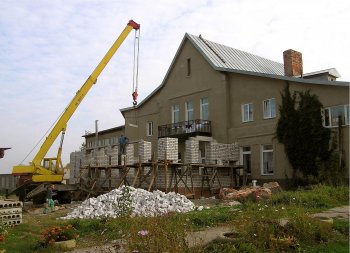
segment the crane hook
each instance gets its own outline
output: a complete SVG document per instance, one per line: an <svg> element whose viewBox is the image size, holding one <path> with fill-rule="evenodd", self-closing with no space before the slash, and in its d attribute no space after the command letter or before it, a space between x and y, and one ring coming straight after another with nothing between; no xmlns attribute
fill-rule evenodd
<svg viewBox="0 0 350 253"><path fill-rule="evenodd" d="M138 94L136 89L132 94L133 100L133 105L136 106L137 104L137 100Z"/></svg>

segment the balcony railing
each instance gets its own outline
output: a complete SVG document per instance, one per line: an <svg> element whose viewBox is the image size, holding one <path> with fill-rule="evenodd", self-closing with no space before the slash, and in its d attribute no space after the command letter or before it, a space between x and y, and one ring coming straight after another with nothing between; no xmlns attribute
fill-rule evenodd
<svg viewBox="0 0 350 253"><path fill-rule="evenodd" d="M183 137L201 135L207 136L211 136L212 132L211 131L211 121L206 120L202 120L196 119L198 120L194 120L179 122L171 124L164 125L158 126L158 136L159 138L166 137Z"/></svg>

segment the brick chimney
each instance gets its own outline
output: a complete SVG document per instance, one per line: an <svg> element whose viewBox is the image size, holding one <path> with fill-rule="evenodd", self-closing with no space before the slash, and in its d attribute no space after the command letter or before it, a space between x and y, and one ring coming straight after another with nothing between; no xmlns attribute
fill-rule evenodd
<svg viewBox="0 0 350 253"><path fill-rule="evenodd" d="M302 76L303 74L303 70L302 55L301 53L291 49L290 49L283 52L284 64L284 72L285 76Z"/></svg>

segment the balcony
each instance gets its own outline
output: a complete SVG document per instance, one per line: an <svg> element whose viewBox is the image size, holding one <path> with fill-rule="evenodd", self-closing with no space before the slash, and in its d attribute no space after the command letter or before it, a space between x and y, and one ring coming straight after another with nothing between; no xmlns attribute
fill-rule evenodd
<svg viewBox="0 0 350 253"><path fill-rule="evenodd" d="M199 135L204 136L210 136L212 135L211 126L211 121L205 120L201 120L197 119L197 120L186 121L170 124L158 126L158 138L167 137L183 138L187 139L186 138Z"/></svg>

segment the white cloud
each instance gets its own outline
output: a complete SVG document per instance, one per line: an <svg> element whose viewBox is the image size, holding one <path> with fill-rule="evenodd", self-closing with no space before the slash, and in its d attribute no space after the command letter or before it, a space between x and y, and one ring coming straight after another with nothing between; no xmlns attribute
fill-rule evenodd
<svg viewBox="0 0 350 253"><path fill-rule="evenodd" d="M0 95L1 99L0 108L1 125L0 145L13 147L0 162L3 173L9 173L12 167L21 161L70 101L130 19L141 23L141 41L139 85L140 101L144 98L161 83L183 37L186 32L197 35L202 34L204 38L277 61L282 61L282 51L292 48L303 53L304 73L332 67L336 67L342 76L342 80L350 81L350 76L347 66L349 55L348 13L350 9L348 1L305 1L297 0L290 3L275 0L261 1L234 1L230 0L214 1L153 1L94 1L75 0L71 1L11 1L2 0L0 4L2 12L0 19ZM98 118L101 129L122 125L124 121L118 109L131 105L133 33L123 44L69 122L65 142L63 158L64 164L68 162L70 152L79 148L85 130L94 130L94 120ZM35 152L26 161L30 161Z"/></svg>

